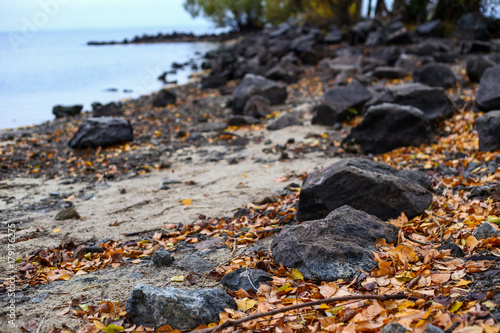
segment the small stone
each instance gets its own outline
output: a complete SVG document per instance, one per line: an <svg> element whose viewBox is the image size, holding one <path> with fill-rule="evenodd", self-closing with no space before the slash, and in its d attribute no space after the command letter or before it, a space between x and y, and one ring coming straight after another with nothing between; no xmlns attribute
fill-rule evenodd
<svg viewBox="0 0 500 333"><path fill-rule="evenodd" d="M451 250L450 255L450 256L455 257L461 258L465 256L465 254L461 247L458 245L452 242L438 246L437 250L441 251L446 250Z"/></svg>
<svg viewBox="0 0 500 333"><path fill-rule="evenodd" d="M177 266L187 271L192 272L198 274L203 274L207 273L212 270L215 266L207 260L195 255L190 254L186 256L181 260L177 264Z"/></svg>
<svg viewBox="0 0 500 333"><path fill-rule="evenodd" d="M154 265L158 267L164 267L169 266L174 262L174 258L169 251L165 250L164 248L160 248L153 254L152 259Z"/></svg>
<svg viewBox="0 0 500 333"><path fill-rule="evenodd" d="M485 222L478 226L474 232L473 235L476 239L487 239L491 237L497 237L500 233L493 225L487 222Z"/></svg>
<svg viewBox="0 0 500 333"><path fill-rule="evenodd" d="M445 331L438 327L431 324L427 324L425 332L428 333L445 333Z"/></svg>
<svg viewBox="0 0 500 333"><path fill-rule="evenodd" d="M222 278L221 283L227 288L234 291L241 289L248 291L250 290L257 291L262 283L267 284L267 282L272 281L271 275L264 271L259 269L249 269L245 267L244 268L240 268L227 274Z"/></svg>
<svg viewBox="0 0 500 333"><path fill-rule="evenodd" d="M396 322L391 322L383 328L380 332L381 333L405 333L408 331L402 325Z"/></svg>
<svg viewBox="0 0 500 333"><path fill-rule="evenodd" d="M74 207L70 207L65 209L64 209L58 213L55 217L56 220L66 220L74 218L78 219L82 218L80 216Z"/></svg>

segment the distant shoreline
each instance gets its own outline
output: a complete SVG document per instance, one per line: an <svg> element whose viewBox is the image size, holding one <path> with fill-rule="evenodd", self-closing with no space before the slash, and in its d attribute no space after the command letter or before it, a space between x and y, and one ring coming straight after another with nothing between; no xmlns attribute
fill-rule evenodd
<svg viewBox="0 0 500 333"><path fill-rule="evenodd" d="M208 34L196 35L192 33L172 32L174 33L166 34L159 33L156 35L151 35L145 34L141 36L136 35L131 39L126 38L121 41L88 41L86 45L92 46L115 45L140 44L155 43L167 43L190 42L224 42L238 37L242 34L238 32L230 32L218 34Z"/></svg>

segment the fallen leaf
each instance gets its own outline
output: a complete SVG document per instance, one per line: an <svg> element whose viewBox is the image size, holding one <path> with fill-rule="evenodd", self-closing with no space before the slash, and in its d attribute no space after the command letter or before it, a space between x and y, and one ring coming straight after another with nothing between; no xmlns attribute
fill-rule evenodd
<svg viewBox="0 0 500 333"><path fill-rule="evenodd" d="M292 271L290 275L293 279L298 280L304 280L303 274L297 269L293 268L295 269L292 269Z"/></svg>
<svg viewBox="0 0 500 333"><path fill-rule="evenodd" d="M245 299L236 300L237 308L242 311L245 312L257 304L257 301L252 299L244 298Z"/></svg>
<svg viewBox="0 0 500 333"><path fill-rule="evenodd" d="M192 199L184 199L182 202L183 205L188 206L186 205L191 205L192 203Z"/></svg>

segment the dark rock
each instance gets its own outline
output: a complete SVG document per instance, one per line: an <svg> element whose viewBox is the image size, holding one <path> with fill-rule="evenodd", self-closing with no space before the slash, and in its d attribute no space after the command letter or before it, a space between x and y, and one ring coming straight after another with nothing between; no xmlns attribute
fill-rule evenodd
<svg viewBox="0 0 500 333"><path fill-rule="evenodd" d="M388 324L379 332L382 333L406 333L407 331L405 327L404 327L400 324L396 322L392 322Z"/></svg>
<svg viewBox="0 0 500 333"><path fill-rule="evenodd" d="M101 118L93 118L88 120L82 124L69 142L69 146L74 149L83 149L101 146L103 147L130 141L133 141L133 130L129 120L122 118L99 117Z"/></svg>
<svg viewBox="0 0 500 333"><path fill-rule="evenodd" d="M439 247L436 249L440 251L447 250L451 250L450 255L450 256L455 257L461 258L465 256L465 254L461 247L456 244L452 242L451 242L444 244L439 246Z"/></svg>
<svg viewBox="0 0 500 333"><path fill-rule="evenodd" d="M320 125L333 125L337 122L340 122L345 120L352 116L352 109L355 109L359 107L371 97L371 93L360 83L356 80L353 80L352 83L346 86L337 86L325 92L324 96L320 99L320 104L313 109L313 116L312 123Z"/></svg>
<svg viewBox="0 0 500 333"><path fill-rule="evenodd" d="M385 66L381 67L376 67L373 73L374 76L380 79L386 78L387 79L398 79L403 78L408 75L408 72L402 68L396 67L391 67Z"/></svg>
<svg viewBox="0 0 500 333"><path fill-rule="evenodd" d="M260 288L261 283L266 284L270 281L272 281L272 278L270 274L262 270L258 269L250 269L243 267L231 272L227 274L222 278L221 283L227 288L234 291L241 289L248 291L252 291L256 292Z"/></svg>
<svg viewBox="0 0 500 333"><path fill-rule="evenodd" d="M154 265L158 267L162 267L169 266L174 262L174 258L169 251L165 250L164 248L160 248L153 254L152 259Z"/></svg>
<svg viewBox="0 0 500 333"><path fill-rule="evenodd" d="M260 120L250 116L236 115L233 116L227 120L227 126L241 126L248 125L261 124Z"/></svg>
<svg viewBox="0 0 500 333"><path fill-rule="evenodd" d="M474 237L479 240L482 239L487 239L493 237L499 237L500 233L493 225L487 222L483 223L477 227L473 234Z"/></svg>
<svg viewBox="0 0 500 333"><path fill-rule="evenodd" d="M156 107L164 107L169 104L175 104L176 102L176 95L170 91L165 89L164 89L162 90L161 90L154 96L153 101L153 106Z"/></svg>
<svg viewBox="0 0 500 333"><path fill-rule="evenodd" d="M401 50L396 46L386 46L388 47L384 47L378 48L371 53L371 57L376 58L382 60L386 62L386 64L391 66L394 65L401 55Z"/></svg>
<svg viewBox="0 0 500 333"><path fill-rule="evenodd" d="M165 325L170 325L173 329L184 330L190 330L201 325L219 321L219 313L223 312L225 308L237 309L235 301L225 292L219 289L200 289L184 290L176 288L160 288L145 284L138 284L134 288L126 304L126 311L128 317L135 325L158 328Z"/></svg>
<svg viewBox="0 0 500 333"><path fill-rule="evenodd" d="M447 53L450 52L450 47L443 42L438 40L427 40L427 41L414 45L410 46L406 48L406 54L413 54L423 56L427 56L437 52L443 52Z"/></svg>
<svg viewBox="0 0 500 333"><path fill-rule="evenodd" d="M187 255L181 260L177 264L177 266L187 271L198 274L202 274L207 273L212 270L215 266L207 260L195 255Z"/></svg>
<svg viewBox="0 0 500 333"><path fill-rule="evenodd" d="M55 107L54 105L52 112L57 118L74 116L80 114L83 108L83 105L64 106L60 105L56 105Z"/></svg>
<svg viewBox="0 0 500 333"><path fill-rule="evenodd" d="M92 105L93 108L92 113L93 117L102 117L119 116L123 115L123 112L121 108L114 102L112 102L105 105L102 105L98 103Z"/></svg>
<svg viewBox="0 0 500 333"><path fill-rule="evenodd" d="M424 112L424 113L431 123L440 121L449 117L454 113L455 109L452 103L442 88L431 87L418 83L407 83L389 87L384 90L365 104L365 108L369 108L370 106L385 103L391 103L412 106L417 108Z"/></svg>
<svg viewBox="0 0 500 333"><path fill-rule="evenodd" d="M60 211L55 217L55 220L66 220L76 218L76 219L80 219L81 218L80 216L74 207L70 207Z"/></svg>
<svg viewBox="0 0 500 333"><path fill-rule="evenodd" d="M431 324L427 324L426 328L425 333L444 333L446 332L442 329L438 327Z"/></svg>
<svg viewBox="0 0 500 333"><path fill-rule="evenodd" d="M443 23L441 19L436 19L429 22L422 24L417 27L415 31L418 35L426 37L443 37L444 33L444 27Z"/></svg>
<svg viewBox="0 0 500 333"><path fill-rule="evenodd" d="M216 88L223 86L229 81L230 73L227 71L220 73L212 73L206 77L201 78L201 88L203 89Z"/></svg>
<svg viewBox="0 0 500 333"><path fill-rule="evenodd" d="M475 98L476 96L476 103L479 109L483 111L500 110L500 65L496 65L485 70L480 80L480 84L476 91Z"/></svg>
<svg viewBox="0 0 500 333"><path fill-rule="evenodd" d="M341 43L343 38L342 31L338 29L336 29L332 31L329 31L326 35L324 39L324 42L328 44L337 44Z"/></svg>
<svg viewBox="0 0 500 333"><path fill-rule="evenodd" d="M463 40L486 40L490 38L490 35L486 24L483 17L480 13L466 13L457 21L455 29L455 35L458 39Z"/></svg>
<svg viewBox="0 0 500 333"><path fill-rule="evenodd" d="M367 21L362 21L357 23L351 30L350 32L351 36L351 44L355 45L360 44L364 44L367 39L369 34L374 31L379 27L380 27L380 23L375 20L365 20Z"/></svg>
<svg viewBox="0 0 500 333"><path fill-rule="evenodd" d="M243 111L243 115L244 115L256 118L263 118L272 113L271 102L266 98L259 95L255 95L250 97L246 103Z"/></svg>
<svg viewBox="0 0 500 333"><path fill-rule="evenodd" d="M461 43L461 52L462 54L481 53L487 53L491 52L491 45L489 42L479 41L466 41Z"/></svg>
<svg viewBox="0 0 500 333"><path fill-rule="evenodd" d="M426 60L414 55L410 55L402 54L398 59L395 64L396 68L397 67L403 68L406 72L412 72L419 68L425 61Z"/></svg>
<svg viewBox="0 0 500 333"><path fill-rule="evenodd" d="M397 241L398 228L381 220L376 217L346 205L334 210L323 219L310 221L293 226L286 226L274 240L271 245L272 254L275 261L282 264L286 267L298 269L306 279L317 281L334 281L338 279L351 279L363 271L369 271L375 267L376 263L373 259L372 251L376 251L374 244L377 239L384 238L389 244Z"/></svg>
<svg viewBox="0 0 500 333"><path fill-rule="evenodd" d="M287 82L288 84L295 83L298 81L297 69L292 65L287 65L277 64L265 73L265 77L272 80L281 80Z"/></svg>
<svg viewBox="0 0 500 333"><path fill-rule="evenodd" d="M500 110L495 111L491 111L476 119L476 129L478 133L479 139L479 149L482 151L494 151L500 149Z"/></svg>
<svg viewBox="0 0 500 333"><path fill-rule="evenodd" d="M432 64L427 64L422 66L413 73L413 78L414 82L422 83L432 87L436 87L449 88L455 87L457 80L455 76L449 67L443 64L437 63Z"/></svg>
<svg viewBox="0 0 500 333"><path fill-rule="evenodd" d="M495 202L499 202L500 200L500 183L494 183L490 184L471 188L471 194L469 195L469 199L477 199L486 201L486 200L490 198ZM493 169L497 170L497 165L493 165Z"/></svg>
<svg viewBox="0 0 500 333"><path fill-rule="evenodd" d="M338 207L345 205L349 205L355 209L359 209L385 220L399 217L402 211L410 219L422 213L430 204L432 200L432 193L423 187L423 183L418 183L406 173L402 172L382 163L377 163L367 159L356 158L342 160L329 167L308 174L303 183L299 199L297 217L298 221L305 221L313 219L322 218Z"/></svg>
<svg viewBox="0 0 500 333"><path fill-rule="evenodd" d="M351 151L360 148L361 152L378 154L392 150L399 147L412 146L418 146L424 143L428 143L432 140L433 136L432 128L423 112L415 107L385 103L379 105L370 107L366 113L361 123L352 128L350 133L343 141L344 148Z"/></svg>
<svg viewBox="0 0 500 333"><path fill-rule="evenodd" d="M496 65L494 62L483 56L471 56L466 59L466 70L470 81L475 83L479 82L485 70Z"/></svg>
<svg viewBox="0 0 500 333"><path fill-rule="evenodd" d="M390 45L395 44L408 44L412 43L412 40L410 35L407 29L404 26L393 32L390 32L386 37L386 41L385 39L386 44Z"/></svg>
<svg viewBox="0 0 500 333"><path fill-rule="evenodd" d="M295 114L291 113L284 113L275 119L271 121L267 127L268 130L279 130L284 128L287 127L296 125L301 126L304 124L302 122Z"/></svg>
<svg viewBox="0 0 500 333"><path fill-rule="evenodd" d="M271 105L280 104L286 100L287 94L286 85L281 83L276 82L254 74L246 74L245 76L233 93L233 114L242 114L246 103L251 96L258 95L263 96L269 100Z"/></svg>

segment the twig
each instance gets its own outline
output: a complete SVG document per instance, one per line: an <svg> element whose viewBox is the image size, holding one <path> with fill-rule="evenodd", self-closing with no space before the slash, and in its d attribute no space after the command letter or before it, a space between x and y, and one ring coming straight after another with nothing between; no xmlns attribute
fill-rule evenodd
<svg viewBox="0 0 500 333"><path fill-rule="evenodd" d="M405 235L405 239L406 238L411 241L422 245L429 245L432 243L428 242L425 242L417 240L407 235Z"/></svg>
<svg viewBox="0 0 500 333"><path fill-rule="evenodd" d="M439 215L433 212L432 213L433 215L439 218L452 223L459 223L456 221L454 221L450 219Z"/></svg>
<svg viewBox="0 0 500 333"><path fill-rule="evenodd" d="M135 204L128 206L122 209L121 209L108 213L108 215L111 215L128 211L134 208L141 207L150 203L152 201L148 200L144 200L144 201L139 202Z"/></svg>
<svg viewBox="0 0 500 333"><path fill-rule="evenodd" d="M124 233L124 237L125 236L129 237L136 236L146 233L151 232L161 231L164 230L160 228L156 228L154 229L150 229L136 232L128 233Z"/></svg>
<svg viewBox="0 0 500 333"><path fill-rule="evenodd" d="M230 253L230 258L233 257L234 254L237 248L237 240L234 240L233 244L233 248L231 254Z"/></svg>
<svg viewBox="0 0 500 333"><path fill-rule="evenodd" d="M36 333L40 333L40 331L46 318L50 311L51 310L47 311L40 324L38 328L37 329Z"/></svg>
<svg viewBox="0 0 500 333"><path fill-rule="evenodd" d="M271 316L293 310L317 305L333 303L350 300L367 300L372 299L382 301L400 299L418 300L419 298L401 293L391 295L354 295L335 297L293 305L261 313L254 314L247 317L236 320L226 322L216 327L198 330L194 332L201 333L214 333L226 328L237 326L245 322L264 317Z"/></svg>
<svg viewBox="0 0 500 333"><path fill-rule="evenodd" d="M178 206L180 206L183 204L177 204L179 205L175 205L169 206L165 208L159 213L154 215L154 217L157 217L164 214L167 211Z"/></svg>
<svg viewBox="0 0 500 333"><path fill-rule="evenodd" d="M432 217L432 220L439 226L440 230L440 243L443 243L443 229L440 223L439 223L435 217Z"/></svg>
<svg viewBox="0 0 500 333"><path fill-rule="evenodd" d="M411 290L416 284L417 286L417 284L421 278L422 274L421 276L422 273L419 274L412 280L407 284L406 289L407 290Z"/></svg>

